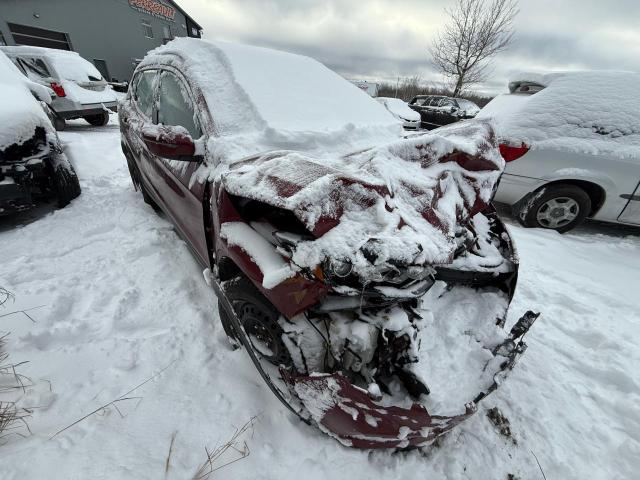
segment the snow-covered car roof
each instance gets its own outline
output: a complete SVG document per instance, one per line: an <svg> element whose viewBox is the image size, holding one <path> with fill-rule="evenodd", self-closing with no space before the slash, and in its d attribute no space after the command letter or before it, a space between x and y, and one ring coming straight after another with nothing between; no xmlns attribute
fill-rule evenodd
<svg viewBox="0 0 640 480"><path fill-rule="evenodd" d="M101 80L102 76L95 66L75 52L63 50L40 47L22 46L7 46L0 49L9 55L25 55L37 57L44 57L55 70L58 79L65 80L69 80L82 83L92 81Z"/></svg>
<svg viewBox="0 0 640 480"><path fill-rule="evenodd" d="M143 60L138 68L153 66L158 63L176 63L176 55L180 60L180 69L190 81L199 87L213 116L219 137L253 136L251 139L230 141L225 144L234 151L228 154L235 157L275 148L298 148L309 150L321 143L324 151L346 141L352 147L362 140L361 146L370 146L381 141L397 139L402 133L402 128L388 111L363 91L317 61L308 57L258 47L188 38L179 38L151 51ZM217 149L224 143L219 141Z"/></svg>
<svg viewBox="0 0 640 480"><path fill-rule="evenodd" d="M4 53L0 52L0 150L13 144L20 144L33 137L36 127L44 127L47 132L54 132L51 123L43 109L38 103L32 91L37 92L42 98L47 94L43 87L28 80L7 57Z"/></svg>
<svg viewBox="0 0 640 480"><path fill-rule="evenodd" d="M640 74L628 72L596 71L556 72L548 74L521 73L514 76L508 81L511 85L526 82L545 87L533 94L519 93L500 95L482 109L476 118L494 118L499 137L514 144L526 143L533 148L552 148L597 155L611 155L640 158L640 94L637 87L640 83Z"/></svg>
<svg viewBox="0 0 640 480"><path fill-rule="evenodd" d="M407 103L402 100L397 98L387 97L377 97L377 100L384 105L393 114L405 120L420 121L420 114L414 110L409 107Z"/></svg>

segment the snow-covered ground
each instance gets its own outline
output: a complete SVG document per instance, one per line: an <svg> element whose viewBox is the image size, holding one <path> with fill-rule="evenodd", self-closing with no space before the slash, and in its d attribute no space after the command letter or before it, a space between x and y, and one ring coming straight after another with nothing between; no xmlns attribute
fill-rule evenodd
<svg viewBox="0 0 640 480"><path fill-rule="evenodd" d="M231 351L218 322L215 298L203 279L200 268L168 222L153 212L133 189L119 145L119 132L114 116L108 128L93 128L77 120L61 136L80 178L84 193L65 210L41 209L17 219L0 219L0 284L17 296L0 314L35 307L29 314L35 322L20 314L0 317L0 331L11 332L7 345L13 362L29 361L20 370L33 381L20 405L36 407L29 424L33 435L7 437L0 449L0 476L3 480L88 478L191 479L209 451L229 439L237 428L256 416L253 426L244 436L251 455L216 472L211 478L251 479L397 479L506 479L509 472L521 479L543 479L536 457L548 479L633 479L640 473L640 306L638 284L640 268L640 231L592 224L562 236L551 231L527 230L509 222L521 256L520 282L511 309L511 321L530 308L544 313L528 335L529 349L506 383L482 404L478 413L429 451L397 454L351 450L290 416L266 388L243 351ZM486 417L487 409L497 405L510 420L514 441L501 436ZM56 432L96 409L115 400L159 372L157 376L117 402L52 438Z"/></svg>

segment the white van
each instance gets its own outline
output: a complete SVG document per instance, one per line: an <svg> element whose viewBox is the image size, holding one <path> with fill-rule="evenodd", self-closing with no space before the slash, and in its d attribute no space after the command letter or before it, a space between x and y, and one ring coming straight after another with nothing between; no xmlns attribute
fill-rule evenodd
<svg viewBox="0 0 640 480"><path fill-rule="evenodd" d="M28 78L50 88L54 94L51 106L58 118L55 123L58 130L63 129L66 119L82 118L92 125L99 126L107 125L109 117L109 110L117 112L117 99L112 89L94 66L75 52L40 47L22 46L1 46L0 51L5 53Z"/></svg>

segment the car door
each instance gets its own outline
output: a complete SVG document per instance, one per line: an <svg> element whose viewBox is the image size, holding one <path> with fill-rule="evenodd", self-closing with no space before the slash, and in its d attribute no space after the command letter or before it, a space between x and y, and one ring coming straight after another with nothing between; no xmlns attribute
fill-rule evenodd
<svg viewBox="0 0 640 480"><path fill-rule="evenodd" d="M431 129L435 128L440 125L438 117L438 112L437 108L441 100L441 97L433 97L427 102L423 105L425 106L424 113L422 120L425 124L426 128Z"/></svg>
<svg viewBox="0 0 640 480"><path fill-rule="evenodd" d="M162 200L166 211L203 264L208 265L208 251L205 237L203 203L205 192L205 183L190 180L204 160L194 161L170 160L155 155L153 165L153 176L157 179L158 193ZM196 103L188 83L176 70L167 70L160 71L157 104L157 123L166 126L182 127L188 131L194 141L204 137L199 114L194 107Z"/></svg>
<svg viewBox="0 0 640 480"><path fill-rule="evenodd" d="M624 198L628 198L628 202L618 219L621 222L638 225L640 225L640 182L632 195L620 195Z"/></svg>
<svg viewBox="0 0 640 480"><path fill-rule="evenodd" d="M141 175L146 189L158 204L164 203L158 197L158 188L156 184L158 180L153 174L153 167L154 158L143 140L141 133L144 127L153 124L156 113L155 108L155 101L157 93L157 69L148 69L137 73L133 80L131 90L132 104L133 108L123 114L121 120L126 131L124 138L128 139L128 143Z"/></svg>
<svg viewBox="0 0 640 480"><path fill-rule="evenodd" d="M439 105L437 117L438 123L440 125L447 125L458 121L458 117L452 113L452 109L457 108L457 106L454 100L449 98L444 98Z"/></svg>

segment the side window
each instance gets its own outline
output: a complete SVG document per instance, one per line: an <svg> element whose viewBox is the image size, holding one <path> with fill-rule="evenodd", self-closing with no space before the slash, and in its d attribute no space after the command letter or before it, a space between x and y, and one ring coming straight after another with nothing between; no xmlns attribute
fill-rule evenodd
<svg viewBox="0 0 640 480"><path fill-rule="evenodd" d="M450 107L455 106L454 101L450 99L443 99L442 103L439 105L442 107Z"/></svg>
<svg viewBox="0 0 640 480"><path fill-rule="evenodd" d="M153 109L154 85L157 71L153 70L147 70L140 73L136 82L133 97L141 112L145 114L149 118L151 118Z"/></svg>
<svg viewBox="0 0 640 480"><path fill-rule="evenodd" d="M439 97L433 97L431 101L430 106L434 107L438 107L441 101L441 98Z"/></svg>
<svg viewBox="0 0 640 480"><path fill-rule="evenodd" d="M51 77L51 73L42 59L38 58L22 57L17 58L17 62L24 72L25 71L29 79L36 81Z"/></svg>
<svg viewBox="0 0 640 480"><path fill-rule="evenodd" d="M158 112L158 123L169 126L181 126L185 128L194 139L199 138L202 134L195 117L195 112L190 100L185 86L174 74L167 72L163 72L161 77Z"/></svg>

